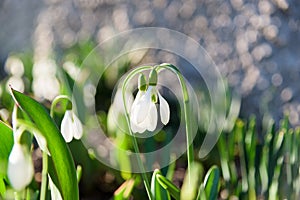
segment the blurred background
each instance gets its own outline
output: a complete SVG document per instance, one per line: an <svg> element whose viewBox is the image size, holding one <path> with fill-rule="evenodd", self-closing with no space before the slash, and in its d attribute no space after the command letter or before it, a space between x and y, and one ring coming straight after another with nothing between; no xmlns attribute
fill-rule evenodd
<svg viewBox="0 0 300 200"><path fill-rule="evenodd" d="M152 1L142 0L127 1L89 0L54 0L36 1L26 0L22 1L12 0L1 0L0 5L0 24L1 28L0 37L0 62L3 67L8 56L14 53L31 52L34 62L47 57L53 57L56 53L56 59L67 49L69 49L82 42L91 41L96 44L120 32L139 27L163 27L175 30L188 35L200 43L206 50L218 67L223 76L227 78L230 87L234 89L242 98L241 117L254 113L261 118L265 116L271 116L277 121L282 117L283 113L288 112L291 124L295 126L300 124L299 118L300 108L299 102L300 58L300 33L300 3L295 0L254 0L250 1L236 0L212 0L180 1L156 0ZM1 66L1 77L8 73Z"/></svg>

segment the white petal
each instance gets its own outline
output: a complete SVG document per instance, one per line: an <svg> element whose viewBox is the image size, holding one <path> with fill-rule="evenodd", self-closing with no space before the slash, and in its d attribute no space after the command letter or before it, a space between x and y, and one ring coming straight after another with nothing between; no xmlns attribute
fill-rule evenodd
<svg viewBox="0 0 300 200"><path fill-rule="evenodd" d="M54 200L62 200L61 194L60 193L58 189L54 183L53 182L50 176L48 174L49 184L49 185L51 193L51 199Z"/></svg>
<svg viewBox="0 0 300 200"><path fill-rule="evenodd" d="M123 102L122 89L118 89L115 95L114 99L113 104L115 107L117 112L125 113ZM128 110L130 110L133 103L133 96L130 92L126 91L125 90L126 105Z"/></svg>
<svg viewBox="0 0 300 200"><path fill-rule="evenodd" d="M147 117L148 119L147 130L152 131L154 131L156 129L157 123L157 118L158 118L157 114L157 110L155 104L156 103L151 103L149 113Z"/></svg>
<svg viewBox="0 0 300 200"><path fill-rule="evenodd" d="M46 152L49 156L50 155L49 151L48 151L46 139L39 133L33 132L35 133L33 133L38 144L38 145L42 151Z"/></svg>
<svg viewBox="0 0 300 200"><path fill-rule="evenodd" d="M162 123L165 125L169 122L170 116L170 109L168 104L166 100L161 96L159 92L158 93L159 98L160 110L160 115Z"/></svg>
<svg viewBox="0 0 300 200"><path fill-rule="evenodd" d="M73 128L72 115L72 111L68 110L66 111L61 123L61 131L62 135L64 138L66 142L70 142L72 140L74 132L73 134Z"/></svg>
<svg viewBox="0 0 300 200"><path fill-rule="evenodd" d="M8 164L8 177L13 188L18 191L23 190L31 181L33 177L34 173L33 165L31 157L27 149L18 143L15 143L10 154Z"/></svg>
<svg viewBox="0 0 300 200"><path fill-rule="evenodd" d="M145 120L146 117L149 111L151 102L151 92L152 88L150 87L149 87L145 94L141 97L135 106L136 112L136 119L135 119L137 123L140 123Z"/></svg>
<svg viewBox="0 0 300 200"><path fill-rule="evenodd" d="M78 118L74 113L72 113L73 115L73 124L74 138L78 140L81 139L81 138L83 134L83 128L81 122Z"/></svg>
<svg viewBox="0 0 300 200"><path fill-rule="evenodd" d="M133 121L131 121L130 126L131 124L131 129L133 133L138 133L136 132L141 133L145 132L146 128L146 127L140 124L137 124Z"/></svg>
<svg viewBox="0 0 300 200"><path fill-rule="evenodd" d="M136 121L137 119L137 111L136 113L137 109L137 106L136 106L140 100L140 99L144 94L146 92L139 91L138 92L134 101L131 107L130 112L130 119Z"/></svg>

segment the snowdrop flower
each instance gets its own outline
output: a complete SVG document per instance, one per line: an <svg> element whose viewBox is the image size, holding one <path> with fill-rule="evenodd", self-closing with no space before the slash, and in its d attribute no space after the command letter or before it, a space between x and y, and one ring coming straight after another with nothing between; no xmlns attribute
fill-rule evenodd
<svg viewBox="0 0 300 200"><path fill-rule="evenodd" d="M158 91L156 87L157 79L157 74L156 70L152 70L150 74L149 82L149 86L145 87L145 79L143 75L140 76L139 83L139 90L133 103L131 108L130 117L130 125L133 132L142 133L147 130L150 131L154 131L157 125L158 118L157 107L156 109L157 95L159 102L159 108L161 121L165 126L169 122L170 114L170 110L169 106L167 102L161 95ZM147 89L144 91L146 87Z"/></svg>
<svg viewBox="0 0 300 200"><path fill-rule="evenodd" d="M61 123L61 132L66 142L71 142L74 136L75 139L79 139L82 137L83 133L83 128L81 123L77 116L76 116L72 110L68 110L66 111Z"/></svg>
<svg viewBox="0 0 300 200"><path fill-rule="evenodd" d="M15 190L20 191L24 189L31 181L33 177L34 173L33 165L31 156L27 148L19 143L15 143L10 154L8 162L8 177L10 181L11 185Z"/></svg>
<svg viewBox="0 0 300 200"><path fill-rule="evenodd" d="M51 193L51 199L54 200L62 200L61 194L60 193L58 189L54 183L53 182L49 174L48 175L49 185Z"/></svg>
<svg viewBox="0 0 300 200"><path fill-rule="evenodd" d="M42 151L46 152L49 156L50 154L50 153L47 147L47 142L45 138L41 133L37 132L33 132L35 138L38 144L38 145Z"/></svg>

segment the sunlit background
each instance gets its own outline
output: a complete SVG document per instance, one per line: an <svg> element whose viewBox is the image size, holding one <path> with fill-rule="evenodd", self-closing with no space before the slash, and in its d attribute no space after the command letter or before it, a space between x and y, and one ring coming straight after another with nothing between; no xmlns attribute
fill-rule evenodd
<svg viewBox="0 0 300 200"><path fill-rule="evenodd" d="M245 116L254 113L262 117L269 115L278 120L284 112L290 113L290 121L292 125L299 125L299 92L300 50L299 46L300 40L300 22L299 3L295 1L279 0L245 1L241 0L221 1L204 0L196 1L174 1L160 0L148 1L144 0L128 1L85 0L63 1L59 0L29 1L5 0L0 2L0 23L1 27L0 38L1 47L0 51L1 65L6 67L1 67L1 76L12 75L11 81L23 90L23 86L19 79L22 74L20 70L16 75L10 67L12 62L14 66L22 68L22 64L12 59L6 60L13 53L29 52L33 54L32 89L38 96L51 100L58 92L58 85L55 75L55 67L64 67L71 70L72 63L53 62L52 59L60 60L62 53L76 44L91 41L96 44L120 32L134 28L155 26L169 28L186 34L200 43L207 51L219 68L223 76L227 78L229 85L239 94L243 97L241 115ZM51 85L49 90L40 89L42 84Z"/></svg>

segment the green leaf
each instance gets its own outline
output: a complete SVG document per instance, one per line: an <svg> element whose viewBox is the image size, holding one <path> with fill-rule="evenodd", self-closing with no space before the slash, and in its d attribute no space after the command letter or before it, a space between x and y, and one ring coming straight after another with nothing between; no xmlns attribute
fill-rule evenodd
<svg viewBox="0 0 300 200"><path fill-rule="evenodd" d="M160 171L161 170L156 169L153 173L151 183L151 190L152 196L153 196L155 200L168 200L170 199L170 195L168 191L160 184L157 178L157 175L162 175Z"/></svg>
<svg viewBox="0 0 300 200"><path fill-rule="evenodd" d="M168 179L162 175L161 174L157 174L156 176L158 181L162 187L164 187L174 198L179 200L180 198L180 189L175 185Z"/></svg>
<svg viewBox="0 0 300 200"><path fill-rule="evenodd" d="M167 179L172 180L173 178L173 174L174 176L176 161L175 163L176 158L175 154L171 154L170 159L170 163L168 167L168 170L166 176Z"/></svg>
<svg viewBox="0 0 300 200"><path fill-rule="evenodd" d="M206 200L207 199L205 191L205 187L204 187L203 183L202 183L199 188L198 194L196 200Z"/></svg>
<svg viewBox="0 0 300 200"><path fill-rule="evenodd" d="M5 183L4 182L4 178L2 177L1 176L0 174L0 199L2 195L3 197L6 191Z"/></svg>
<svg viewBox="0 0 300 200"><path fill-rule="evenodd" d="M51 155L51 159L53 162L53 167L49 168L49 173L52 179L57 186L61 193L63 199L79 199L79 194L75 167L70 151L61 134L58 128L55 123L46 110L41 104L29 97L19 92L12 89L12 94L15 100L17 105L19 105L28 115L38 128L45 138L47 142L48 149ZM57 184L55 181L53 180L57 180ZM53 177L55 175L58 177Z"/></svg>
<svg viewBox="0 0 300 200"><path fill-rule="evenodd" d="M9 155L12 149L13 145L13 132L11 128L7 125L4 122L0 121L0 164L0 194L3 195L4 195L5 191L6 191L4 182L4 178L6 177L7 172L7 168Z"/></svg>
<svg viewBox="0 0 300 200"><path fill-rule="evenodd" d="M7 166L9 154L10 154L13 144L13 132L11 128L7 125L4 122L0 121L0 139L1 137L0 144L0 175L5 175L6 173Z"/></svg>
<svg viewBox="0 0 300 200"><path fill-rule="evenodd" d="M136 179L132 178L128 180L123 183L114 193L114 200L127 200L131 197L130 196L135 184L135 180Z"/></svg>
<svg viewBox="0 0 300 200"><path fill-rule="evenodd" d="M219 186L219 182L220 174L219 170L217 166L214 166L210 168L205 177L204 183L206 196L208 200L216 200L218 196Z"/></svg>

